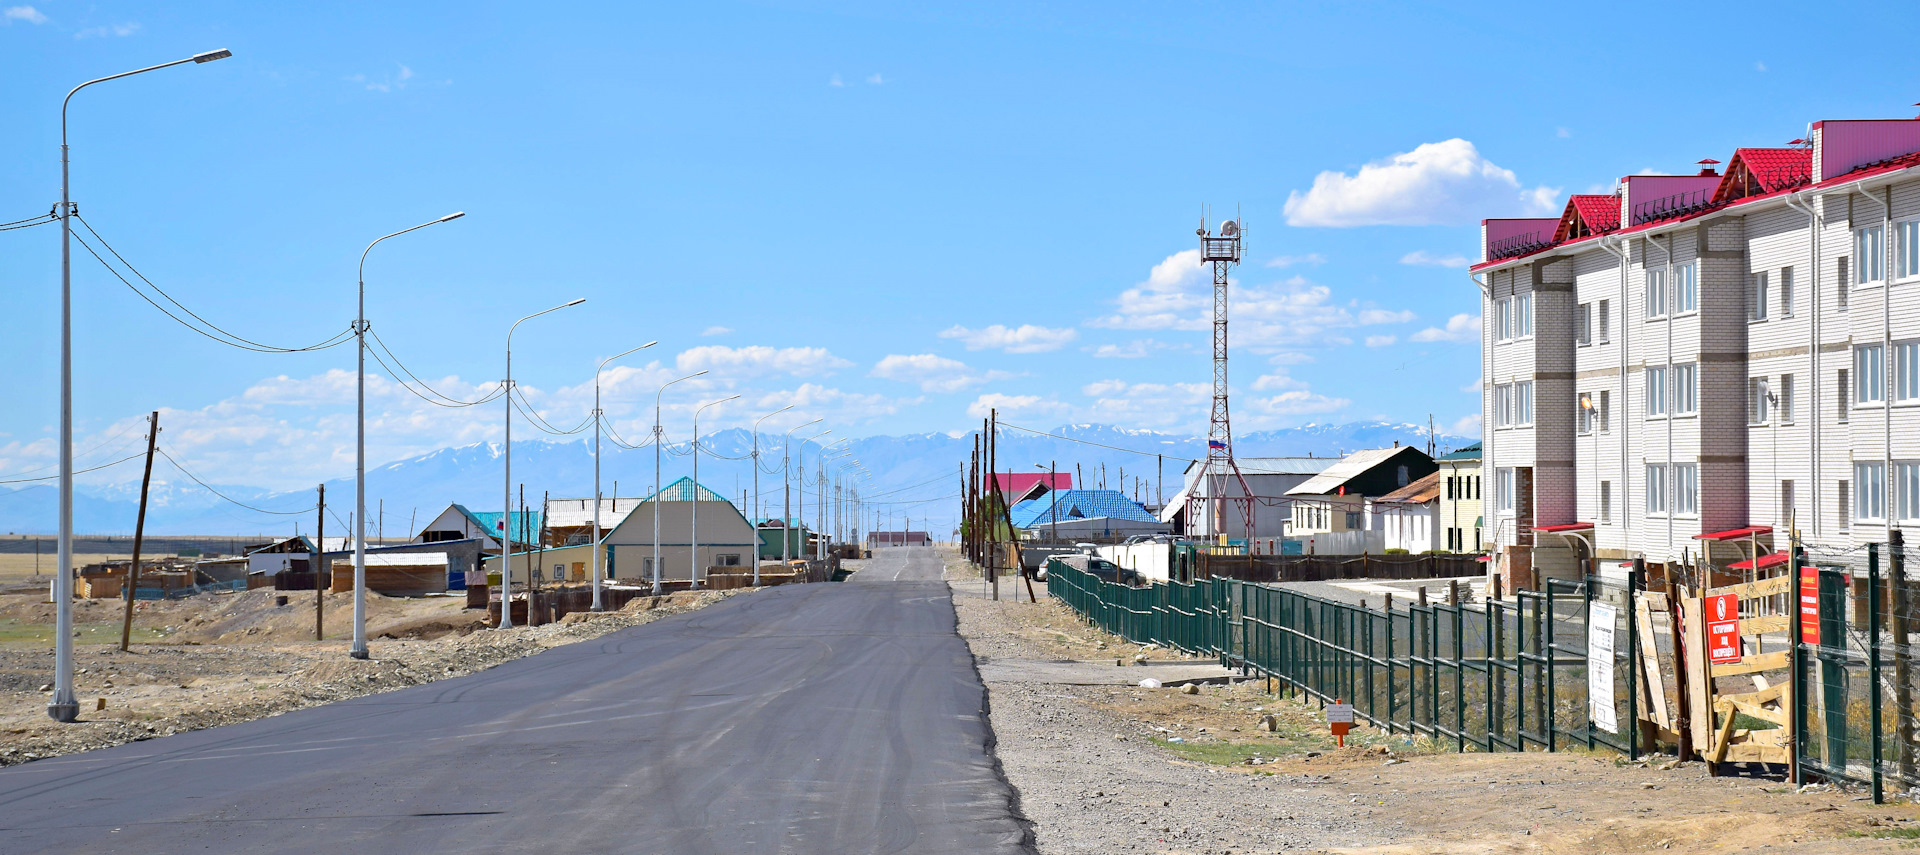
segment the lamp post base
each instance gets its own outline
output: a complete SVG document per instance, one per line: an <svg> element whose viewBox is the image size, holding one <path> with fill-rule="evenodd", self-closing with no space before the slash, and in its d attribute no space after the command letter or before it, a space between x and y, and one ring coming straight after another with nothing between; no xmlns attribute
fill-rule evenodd
<svg viewBox="0 0 1920 855"><path fill-rule="evenodd" d="M78 701L70 701L63 703L57 702L49 703L47 710L49 717L56 721L63 723L71 723L77 720L79 709Z"/></svg>
<svg viewBox="0 0 1920 855"><path fill-rule="evenodd" d="M352 650L348 653L350 657L359 660L367 660L370 658L368 650Z"/></svg>

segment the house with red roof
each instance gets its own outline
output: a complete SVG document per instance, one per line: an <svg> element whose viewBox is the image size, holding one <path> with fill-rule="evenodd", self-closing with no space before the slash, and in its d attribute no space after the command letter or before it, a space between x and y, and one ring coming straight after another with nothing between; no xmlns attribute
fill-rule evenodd
<svg viewBox="0 0 1920 855"><path fill-rule="evenodd" d="M1887 539L1890 527L1920 522L1920 119L1816 121L1806 137L1772 147L1741 147L1676 174L1623 176L1610 194L1574 194L1558 218L1489 219L1482 222L1481 260L1470 271L1482 299L1484 526L1495 555L1489 567L1511 587L1539 587L1541 576L1614 575L1634 557L1649 561L1656 579L1662 563L1745 555L1739 574L1775 573L1766 555L1787 545L1773 534L1793 525L1810 544L1840 548Z"/></svg>

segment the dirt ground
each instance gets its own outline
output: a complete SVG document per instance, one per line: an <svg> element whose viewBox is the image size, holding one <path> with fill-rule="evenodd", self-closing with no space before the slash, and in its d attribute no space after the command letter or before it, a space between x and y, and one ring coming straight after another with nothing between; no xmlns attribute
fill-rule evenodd
<svg viewBox="0 0 1920 855"><path fill-rule="evenodd" d="M619 612L569 615L563 622L508 632L480 632L481 612L463 610L464 596L405 599L368 596L369 661L350 659L351 594L328 595L325 605L327 637L313 641L313 592L291 592L288 606L277 606L272 590L137 603L134 642L125 654L118 649L121 600L76 602L76 691L82 706L80 723L61 725L46 717L53 662L50 640L53 610L44 593L0 595L0 766L272 715L291 710L475 672L521 656L697 608L752 589L637 598Z"/></svg>
<svg viewBox="0 0 1920 855"><path fill-rule="evenodd" d="M1902 852L1920 838L1920 810L1910 803L1872 806L1865 793L1818 785L1799 792L1783 781L1742 777L1710 778L1701 762L1674 764L1670 755L1632 763L1611 752L1454 753L1450 748L1360 726L1338 749L1317 706L1265 694L1263 680L1185 692L1112 686L989 685L994 724L1009 778L1020 791L1043 852L1301 850L1378 855L1429 853L1763 852L1767 853ZM979 657L1043 659L1132 646L1087 626L1040 588L1040 604L964 596L963 583L955 586L962 631ZM1045 755L1063 750L1072 755L1064 764ZM949 579L966 579L965 568L954 568Z"/></svg>

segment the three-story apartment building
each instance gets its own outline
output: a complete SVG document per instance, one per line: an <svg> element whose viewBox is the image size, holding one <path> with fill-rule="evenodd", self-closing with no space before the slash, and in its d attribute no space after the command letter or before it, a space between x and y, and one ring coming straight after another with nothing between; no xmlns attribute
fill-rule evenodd
<svg viewBox="0 0 1920 855"><path fill-rule="evenodd" d="M1889 528L1920 519L1920 120L1823 121L1785 148L1737 148L1722 172L1712 159L1695 175L1639 175L1622 178L1613 194L1574 195L1559 218L1484 220L1481 262L1472 269L1482 297L1485 523L1506 588L1537 586L1541 576L1574 577L1589 558L1607 575L1629 560L1731 564L1743 554L1760 567L1791 526L1808 542L1837 547L1886 538Z"/></svg>

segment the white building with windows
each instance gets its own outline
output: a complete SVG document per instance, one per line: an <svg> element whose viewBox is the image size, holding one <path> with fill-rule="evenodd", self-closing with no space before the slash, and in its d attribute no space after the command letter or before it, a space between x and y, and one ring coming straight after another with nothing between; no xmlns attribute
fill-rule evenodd
<svg viewBox="0 0 1920 855"><path fill-rule="evenodd" d="M1716 544L1757 541L1762 553L1787 541L1772 535L1794 525L1808 542L1838 547L1885 539L1890 525L1920 520L1920 119L1815 122L1809 138L1780 148L1737 148L1722 173L1711 160L1696 174L1623 177L1613 194L1572 196L1560 218L1484 220L1482 261L1472 269L1482 294L1487 537L1507 585L1536 585L1538 575L1573 576L1590 556L1607 575L1635 556L1657 564L1709 555L1723 565L1736 553Z"/></svg>

